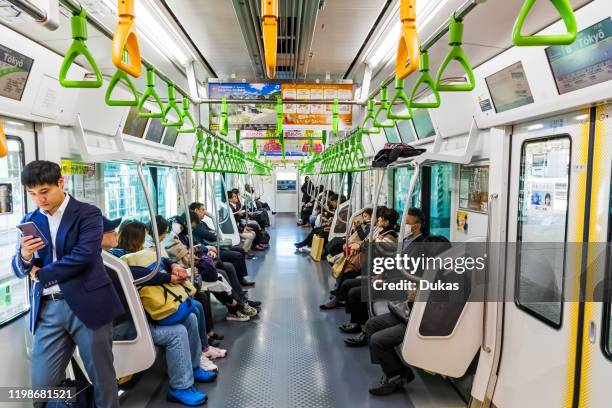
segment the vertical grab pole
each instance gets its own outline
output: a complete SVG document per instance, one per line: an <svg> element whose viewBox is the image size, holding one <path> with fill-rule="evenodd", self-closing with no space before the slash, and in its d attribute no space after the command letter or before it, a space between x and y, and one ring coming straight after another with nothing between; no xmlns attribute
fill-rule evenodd
<svg viewBox="0 0 612 408"><path fill-rule="evenodd" d="M376 227L377 219L378 198L381 191L386 169L378 170L381 174L377 181L375 188L375 199L372 205L373 209L369 234L369 239L367 255L367 278L368 306L369 316L375 316L373 307L371 282L373 259L373 251L374 231Z"/></svg>
<svg viewBox="0 0 612 408"><path fill-rule="evenodd" d="M217 235L216 248L217 246L217 253L220 253L220 244L221 232L219 220L219 215L217 203L216 198L216 182L215 177L216 173L210 173L212 176L211 190L213 206L215 217L213 220L215 223L215 227Z"/></svg>
<svg viewBox="0 0 612 408"><path fill-rule="evenodd" d="M175 169L177 176L177 180L179 188L179 191L183 205L187 227L189 242L190 268L190 273L192 285L194 282L194 275L193 271L195 266L194 259L194 254L193 249L194 245L193 238L193 234L189 212L189 208L187 202L187 198L178 166Z"/></svg>
<svg viewBox="0 0 612 408"><path fill-rule="evenodd" d="M159 270L161 266L161 252L159 234L155 217L156 217L150 192L149 191L143 171L143 167L146 162L141 160L137 164L137 173L143 188L147 205L151 218L151 223L155 245L156 257L156 265L151 271L151 272L141 278L134 280L134 286L145 282L151 279Z"/></svg>

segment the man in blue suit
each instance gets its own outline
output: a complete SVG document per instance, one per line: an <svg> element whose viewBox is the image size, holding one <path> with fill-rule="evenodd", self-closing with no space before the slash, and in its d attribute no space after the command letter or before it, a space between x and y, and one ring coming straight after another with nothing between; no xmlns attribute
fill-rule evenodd
<svg viewBox="0 0 612 408"><path fill-rule="evenodd" d="M12 263L13 272L20 278L30 277L30 328L34 335L32 358L32 387L37 388L57 386L64 377L65 370L77 345L86 370L94 387L96 406L100 408L119 407L116 378L113 364L112 343L112 320L124 312L120 300L105 269L101 256L101 242L103 234L103 216L98 208L78 201L63 191L64 181L58 164L42 160L29 163L21 173L21 181L39 208L25 216L22 222L34 222L45 238L47 246L40 237L22 236Z"/></svg>

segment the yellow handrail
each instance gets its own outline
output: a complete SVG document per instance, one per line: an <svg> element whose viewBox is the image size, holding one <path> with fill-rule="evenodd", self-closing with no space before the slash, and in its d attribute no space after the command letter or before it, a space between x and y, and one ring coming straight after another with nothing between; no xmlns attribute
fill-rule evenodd
<svg viewBox="0 0 612 408"><path fill-rule="evenodd" d="M265 66L267 76L271 79L275 78L276 69L277 47L278 8L278 0L262 0L262 29L264 48Z"/></svg>
<svg viewBox="0 0 612 408"><path fill-rule="evenodd" d="M139 44L136 31L134 5L134 0L118 0L118 13L119 19L113 36L112 47L112 63L119 69L134 77L140 77L142 70L142 64ZM123 60L124 50L127 51L129 58L129 63Z"/></svg>
<svg viewBox="0 0 612 408"><path fill-rule="evenodd" d="M418 36L415 22L416 20L416 0L400 0L400 19L402 24L400 36L397 49L396 74L396 79L404 79L419 68L419 47Z"/></svg>

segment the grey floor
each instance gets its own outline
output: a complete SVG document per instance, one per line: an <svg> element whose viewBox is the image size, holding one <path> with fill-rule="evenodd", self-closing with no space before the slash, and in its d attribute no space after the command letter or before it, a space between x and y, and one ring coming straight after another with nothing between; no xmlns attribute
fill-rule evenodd
<svg viewBox="0 0 612 408"><path fill-rule="evenodd" d="M306 234L306 230L295 226L295 216L277 215L269 231L272 237L271 248L249 263L250 278L256 280L256 286L250 290L250 298L264 301L261 316L249 322L225 322L223 308L215 306L215 331L226 335L221 347L230 350L227 359L216 361L220 371L218 381L213 384L198 385L199 389L209 394L208 406L212 408L265 408L406 407L465 407L464 403L448 383L440 377L418 371L416 380L407 386L405 392L385 397L371 397L366 389L381 376L380 368L370 363L368 347L356 349L345 347L342 341L345 336L338 331L337 326L347 321L347 316L342 309L323 312L319 311L319 304L326 300L332 285L328 265L313 262L309 256L295 253L293 244ZM154 367L146 372L136 387L130 391L122 402L122 407L162 407L179 405L166 402L167 381L163 360L158 359Z"/></svg>

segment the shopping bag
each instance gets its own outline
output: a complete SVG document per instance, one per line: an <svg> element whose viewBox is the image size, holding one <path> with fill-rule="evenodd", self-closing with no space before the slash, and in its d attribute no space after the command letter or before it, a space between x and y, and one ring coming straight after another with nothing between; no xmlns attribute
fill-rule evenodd
<svg viewBox="0 0 612 408"><path fill-rule="evenodd" d="M321 237L317 235L314 235L312 242L310 256L311 254L312 259L318 262L320 261L323 250L324 244L324 238Z"/></svg>

